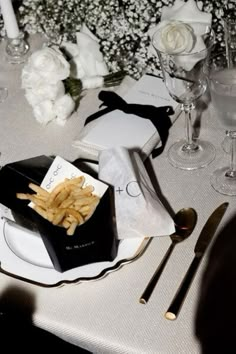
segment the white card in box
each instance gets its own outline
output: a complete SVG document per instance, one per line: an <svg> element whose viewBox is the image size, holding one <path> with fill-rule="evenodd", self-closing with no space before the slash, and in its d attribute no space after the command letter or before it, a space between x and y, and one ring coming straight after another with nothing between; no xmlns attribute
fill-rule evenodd
<svg viewBox="0 0 236 354"><path fill-rule="evenodd" d="M149 156L155 147L159 146L160 138L158 131L151 121L133 114L127 114L119 110L114 110L92 121L85 126L77 137L73 142L73 146L80 150L80 157L98 160L99 151L106 149L122 146L132 150L139 151L144 159ZM149 75L144 75L140 80L136 82L123 98L128 103L132 103L146 105L151 105L156 107L167 106L172 106L175 112L170 118L173 123L179 115L180 111L178 105L170 96L162 79Z"/></svg>

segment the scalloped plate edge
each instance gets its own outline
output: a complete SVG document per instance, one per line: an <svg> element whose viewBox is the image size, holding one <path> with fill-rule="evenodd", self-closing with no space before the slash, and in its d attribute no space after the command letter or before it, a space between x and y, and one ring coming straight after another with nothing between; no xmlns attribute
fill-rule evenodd
<svg viewBox="0 0 236 354"><path fill-rule="evenodd" d="M65 285L74 284L78 284L82 282L94 281L99 280L111 273L118 270L126 264L128 264L136 260L143 254L150 243L152 239L153 238L145 237L133 256L128 258L119 260L116 264L112 266L102 270L100 273L94 276L90 277L81 277L70 280L62 280L58 282L51 284L46 284L32 280L16 274L9 272L3 268L1 262L0 263L0 273L21 281L23 281L31 284L34 285L46 288L61 287Z"/></svg>

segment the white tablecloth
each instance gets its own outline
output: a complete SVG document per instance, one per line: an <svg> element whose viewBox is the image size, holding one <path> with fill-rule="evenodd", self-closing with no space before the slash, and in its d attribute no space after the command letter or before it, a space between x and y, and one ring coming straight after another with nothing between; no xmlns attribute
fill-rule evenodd
<svg viewBox="0 0 236 354"><path fill-rule="evenodd" d="M154 238L142 257L100 280L48 289L31 285L0 274L0 297L8 289L23 290L34 303L33 320L34 324L53 333L67 341L82 347L94 353L118 353L137 354L151 353L172 354L181 353L192 354L201 352L194 335L194 321L201 276L205 262L205 257L196 276L177 320L172 322L165 319L164 315L182 278L192 259L194 246L203 225L213 209L223 202L229 201L230 205L218 232L235 210L234 199L220 195L211 188L209 181L212 171L222 163L223 153L220 145L225 133L216 120L205 111L201 119L200 136L213 142L217 150L216 160L206 168L194 171L184 171L173 168L167 161L167 150L170 143L184 134L184 120L180 117L172 128L167 146L162 155L151 161L156 179L163 196L163 200L175 212L184 207L190 206L196 209L198 216L198 223L191 237L176 247L147 305L141 305L138 300L151 276L171 243L169 237ZM95 112L99 104L97 97L98 90L91 90L82 100L78 112L62 127L52 123L45 127L40 126L33 117L31 108L26 101L20 85L20 74L22 65L12 65L4 62L3 51L4 43L1 44L0 84L8 87L9 95L6 101L0 104L0 150L2 154L0 160L1 165L14 161L44 154L59 155L71 161L79 156L79 151L71 146L71 142L83 125L84 119L90 114ZM33 50L38 42L32 42L31 46Z"/></svg>

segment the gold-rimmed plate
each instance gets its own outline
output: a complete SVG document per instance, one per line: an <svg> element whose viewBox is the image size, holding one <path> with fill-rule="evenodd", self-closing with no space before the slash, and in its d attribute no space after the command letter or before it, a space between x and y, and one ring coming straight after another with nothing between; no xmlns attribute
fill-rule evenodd
<svg viewBox="0 0 236 354"><path fill-rule="evenodd" d="M144 251L150 240L149 238L144 238L126 239L119 242L117 257L111 262L103 262L93 263L75 268L65 272L61 273L55 270L48 255L40 235L36 233L32 233L22 228L16 227L2 218L0 221L0 272L18 279L37 285L45 287L56 287L68 284L73 284L82 282L93 281L101 278L138 258Z"/></svg>

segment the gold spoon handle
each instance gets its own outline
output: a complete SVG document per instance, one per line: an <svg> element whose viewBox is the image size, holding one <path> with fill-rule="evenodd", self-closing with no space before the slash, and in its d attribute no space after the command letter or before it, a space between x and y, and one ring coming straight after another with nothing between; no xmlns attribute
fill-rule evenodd
<svg viewBox="0 0 236 354"><path fill-rule="evenodd" d="M196 255L189 267L187 272L180 285L165 315L165 318L169 320L174 320L176 319L183 304L189 289L197 270L199 265L202 258L200 257L196 257Z"/></svg>
<svg viewBox="0 0 236 354"><path fill-rule="evenodd" d="M172 242L167 251L160 264L153 275L144 291L139 300L140 303L145 304L147 303L158 281L172 252L176 244L175 242Z"/></svg>

